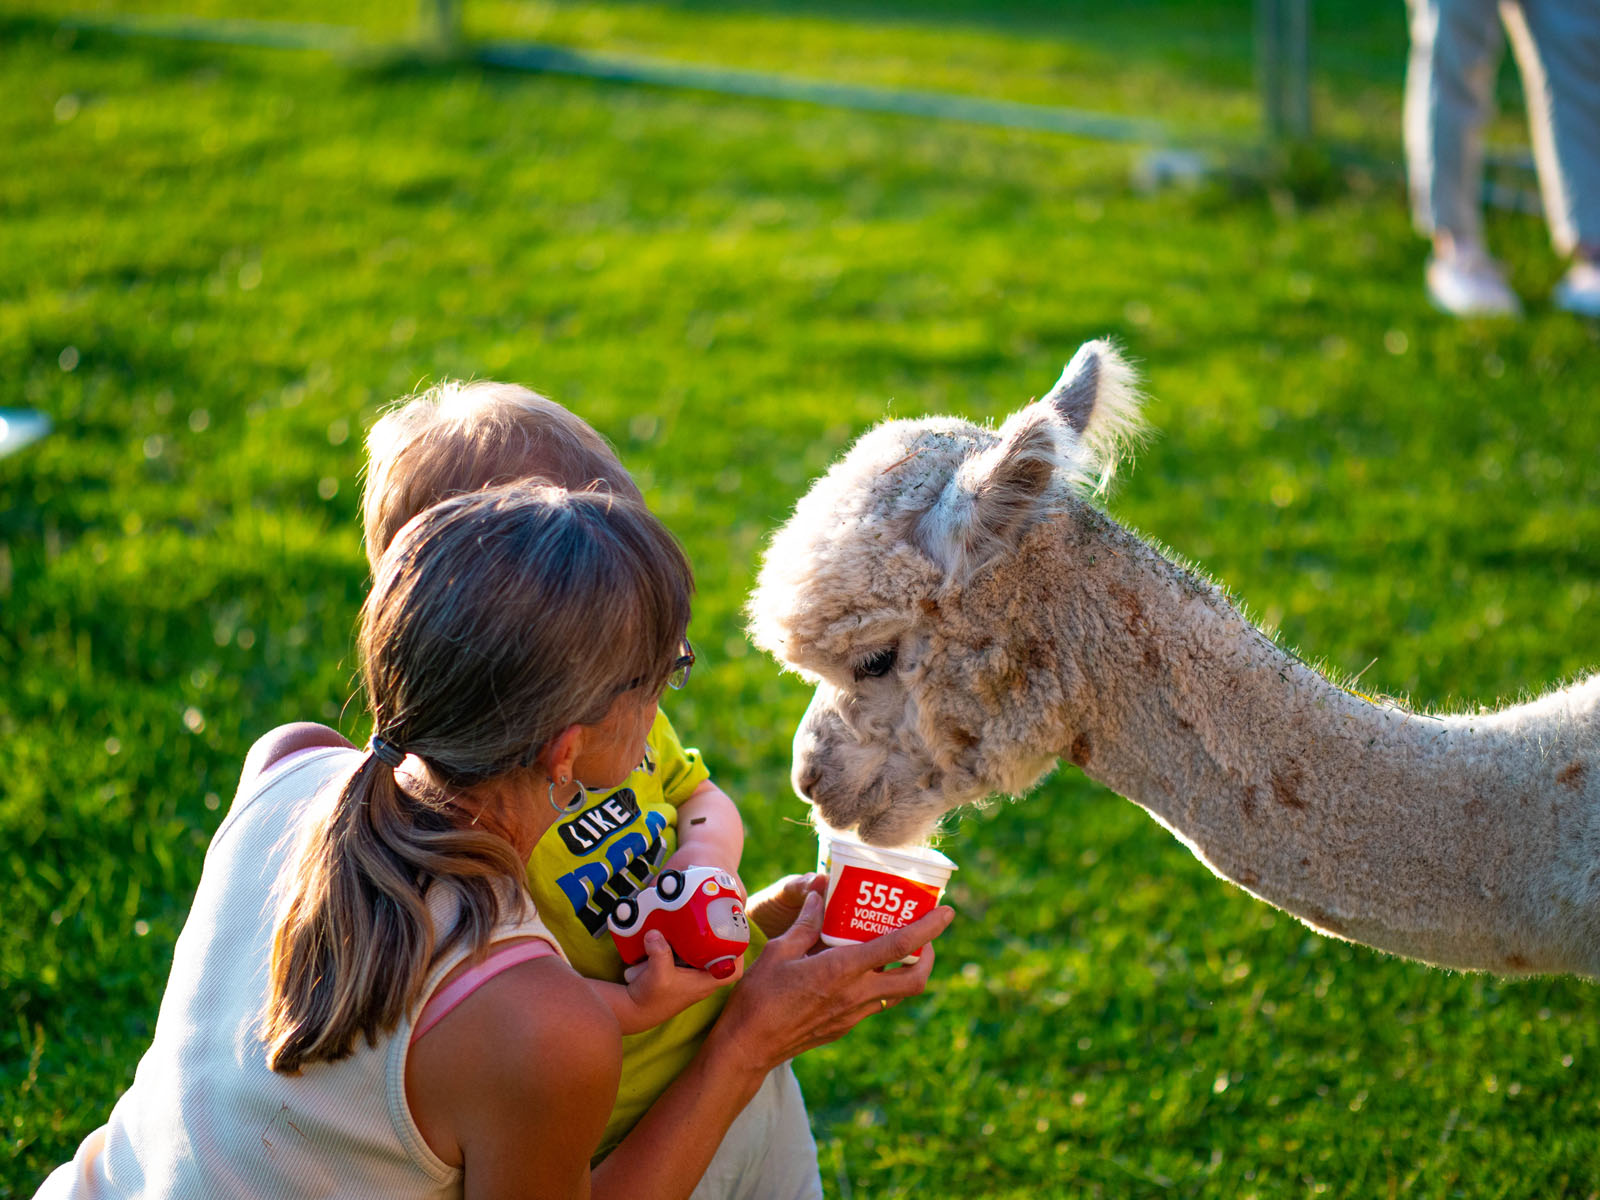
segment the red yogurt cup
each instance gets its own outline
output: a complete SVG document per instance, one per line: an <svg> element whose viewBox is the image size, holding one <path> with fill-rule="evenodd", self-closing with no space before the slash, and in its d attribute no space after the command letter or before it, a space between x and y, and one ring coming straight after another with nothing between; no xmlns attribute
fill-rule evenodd
<svg viewBox="0 0 1600 1200"><path fill-rule="evenodd" d="M841 832L819 830L819 869L829 876L821 941L831 947L869 941L916 921L937 905L956 864L941 852L927 847L875 847ZM921 951L900 960L907 964L915 962Z"/></svg>

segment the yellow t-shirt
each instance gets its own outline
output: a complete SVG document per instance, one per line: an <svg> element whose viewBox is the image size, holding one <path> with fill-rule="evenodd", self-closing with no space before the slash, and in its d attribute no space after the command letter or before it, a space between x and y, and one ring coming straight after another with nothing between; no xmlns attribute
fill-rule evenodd
<svg viewBox="0 0 1600 1200"><path fill-rule="evenodd" d="M634 894L662 867L678 845L677 808L710 776L697 751L684 749L664 712L659 712L647 738L653 771L636 770L620 787L590 800L578 813L560 818L538 843L528 865L528 883L540 916L554 933L575 969L586 978L622 983L624 966L606 924L616 901ZM666 1087L688 1065L727 1000L727 986L661 1024L623 1039L624 1058L617 1099L595 1157L599 1159L615 1147ZM747 965L753 961L765 939L752 923Z"/></svg>

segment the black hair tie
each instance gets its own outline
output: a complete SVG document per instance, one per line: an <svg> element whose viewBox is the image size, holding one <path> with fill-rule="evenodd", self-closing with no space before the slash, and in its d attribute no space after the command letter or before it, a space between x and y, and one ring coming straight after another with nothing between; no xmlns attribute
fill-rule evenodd
<svg viewBox="0 0 1600 1200"><path fill-rule="evenodd" d="M378 760L391 768L397 768L401 766L406 756L404 751L393 743L382 737L374 735L370 740L369 745L370 751Z"/></svg>

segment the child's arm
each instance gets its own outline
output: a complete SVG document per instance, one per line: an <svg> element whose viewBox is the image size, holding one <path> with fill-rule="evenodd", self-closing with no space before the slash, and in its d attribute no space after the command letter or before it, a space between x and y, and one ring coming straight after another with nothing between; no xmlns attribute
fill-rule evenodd
<svg viewBox="0 0 1600 1200"><path fill-rule="evenodd" d="M676 965L671 949L664 936L655 929L645 934L646 961L626 969L626 984L586 979L591 989L613 1013L624 1035L637 1033L660 1024L725 985L734 982L742 975L743 960L739 958L736 973L724 979L716 979L705 971Z"/></svg>
<svg viewBox="0 0 1600 1200"><path fill-rule="evenodd" d="M720 867L737 877L744 841L743 823L734 801L707 779L685 800L677 806L678 847L665 865L677 869L693 866Z"/></svg>

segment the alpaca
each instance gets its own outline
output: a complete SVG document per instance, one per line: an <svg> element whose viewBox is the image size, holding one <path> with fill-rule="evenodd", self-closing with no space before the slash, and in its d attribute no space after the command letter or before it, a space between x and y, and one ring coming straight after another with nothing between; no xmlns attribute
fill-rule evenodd
<svg viewBox="0 0 1600 1200"><path fill-rule="evenodd" d="M795 738L793 783L822 823L886 845L926 838L942 813L990 795L1025 793L1060 757L1146 809L1219 875L1325 933L1444 967L1524 974L1563 972L1600 977L1600 674L1513 708L1434 717L1342 690L1248 622L1218 589L1115 523L1089 502L1139 420L1134 374L1108 344L1092 341L1078 352L1053 390L991 431L958 419L892 420L869 431L813 487L769 544L748 609L753 640L817 688Z"/></svg>

